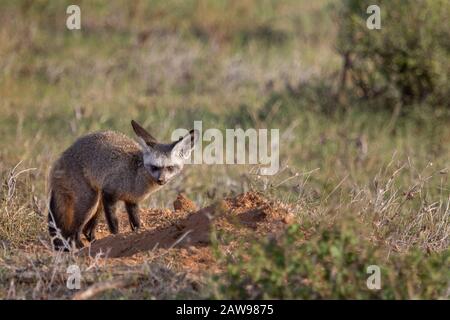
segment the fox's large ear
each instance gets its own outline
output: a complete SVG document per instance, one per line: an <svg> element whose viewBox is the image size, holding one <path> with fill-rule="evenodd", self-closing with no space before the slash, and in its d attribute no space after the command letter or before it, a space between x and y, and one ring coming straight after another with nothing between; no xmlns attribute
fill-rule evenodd
<svg viewBox="0 0 450 320"><path fill-rule="evenodd" d="M198 130L193 129L185 136L176 142L175 141L174 146L172 150L172 154L175 154L180 157L184 159L188 159L190 156L191 152L193 149L199 138L200 134Z"/></svg>
<svg viewBox="0 0 450 320"><path fill-rule="evenodd" d="M133 120L132 119L131 124L136 135L144 141L146 145L151 146L157 144L157 140L141 126L135 121Z"/></svg>

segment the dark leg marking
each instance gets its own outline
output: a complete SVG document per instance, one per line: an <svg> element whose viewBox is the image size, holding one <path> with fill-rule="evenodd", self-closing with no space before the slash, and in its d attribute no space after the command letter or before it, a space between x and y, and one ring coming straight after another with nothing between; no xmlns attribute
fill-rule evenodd
<svg viewBox="0 0 450 320"><path fill-rule="evenodd" d="M140 227L139 208L138 204L134 203L125 202L126 211L127 211L129 218L129 220L132 231L137 231Z"/></svg>
<svg viewBox="0 0 450 320"><path fill-rule="evenodd" d="M75 236L75 242L76 248L80 249L84 247L84 245L82 241L81 240L81 232L77 232Z"/></svg>
<svg viewBox="0 0 450 320"><path fill-rule="evenodd" d="M99 206L96 212L92 218L88 221L84 228L83 233L88 241L91 242L95 240L96 238L96 228L99 219L100 213L103 207L99 203Z"/></svg>
<svg viewBox="0 0 450 320"><path fill-rule="evenodd" d="M68 239L68 243L70 246L70 250L75 249L80 249L84 247L84 245L82 241L81 240L81 234L80 232L76 232L67 238Z"/></svg>
<svg viewBox="0 0 450 320"><path fill-rule="evenodd" d="M116 215L116 207L117 199L110 194L104 192L102 198L103 205L107 222L109 229L112 234L117 234L119 231L118 219Z"/></svg>

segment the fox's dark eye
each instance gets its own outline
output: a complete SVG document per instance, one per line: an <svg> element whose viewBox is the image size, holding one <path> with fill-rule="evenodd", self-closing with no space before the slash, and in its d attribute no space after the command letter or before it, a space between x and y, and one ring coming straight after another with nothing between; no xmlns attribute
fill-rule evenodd
<svg viewBox="0 0 450 320"><path fill-rule="evenodd" d="M159 168L157 166L151 165L150 166L150 170L153 171L157 171Z"/></svg>
<svg viewBox="0 0 450 320"><path fill-rule="evenodd" d="M174 170L174 166L168 166L166 167L169 172L172 172Z"/></svg>

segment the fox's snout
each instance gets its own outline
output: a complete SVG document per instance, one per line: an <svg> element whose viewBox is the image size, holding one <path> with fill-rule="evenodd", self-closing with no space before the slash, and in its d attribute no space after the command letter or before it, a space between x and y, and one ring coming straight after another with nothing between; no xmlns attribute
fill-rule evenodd
<svg viewBox="0 0 450 320"><path fill-rule="evenodd" d="M166 181L162 179L158 179L156 182L158 183L156 184L162 185L166 184L167 181Z"/></svg>

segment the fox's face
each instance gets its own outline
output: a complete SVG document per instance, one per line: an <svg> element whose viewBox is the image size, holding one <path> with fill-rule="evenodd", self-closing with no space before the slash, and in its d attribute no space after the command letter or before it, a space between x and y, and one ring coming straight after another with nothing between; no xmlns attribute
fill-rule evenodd
<svg viewBox="0 0 450 320"><path fill-rule="evenodd" d="M147 171L158 184L162 185L166 183L181 172L184 164L184 159L180 157L173 150L175 149L169 144L156 144L152 146L146 145L143 149L143 154L144 166Z"/></svg>
<svg viewBox="0 0 450 320"><path fill-rule="evenodd" d="M191 130L188 134L177 141L170 144L165 144L159 143L144 129L134 121L132 121L133 128L139 139L139 141L143 151L143 157L144 167L157 184L163 185L181 172L183 168L185 160L189 158L192 150L199 137L199 132L196 130Z"/></svg>

